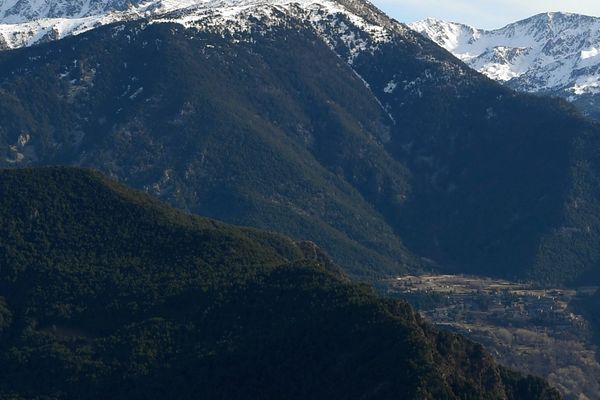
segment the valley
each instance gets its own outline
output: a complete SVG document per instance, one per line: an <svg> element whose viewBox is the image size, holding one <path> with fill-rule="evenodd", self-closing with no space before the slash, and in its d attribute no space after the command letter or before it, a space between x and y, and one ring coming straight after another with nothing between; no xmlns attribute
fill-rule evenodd
<svg viewBox="0 0 600 400"><path fill-rule="evenodd" d="M544 377L568 399L600 399L600 364L596 357L597 347L594 343L590 324L579 312L578 303L590 297L597 287L583 287L572 289L538 287L532 284L505 280L458 275L425 275L421 276L408 276L382 281L379 288L388 296L408 300L419 310L424 317L442 329L460 333L485 346L502 363L516 370Z"/></svg>
<svg viewBox="0 0 600 400"><path fill-rule="evenodd" d="M593 333L600 322L600 201L600 125L562 99L527 94L576 95L592 104L600 84L585 80L596 73L591 42L566 55L587 68L579 74L524 74L519 82L562 81L551 93L491 80L454 51L390 17L365 0L171 0L0 0L0 400L39 399L311 399L559 400L583 400L600 398L600 368ZM536 46L546 48L543 36L553 27L573 25L572 19L548 14L522 25L537 27ZM526 53L518 42L490 52L493 64L507 68ZM465 28L461 36L450 26L454 38L482 33ZM447 24L433 26L445 37ZM451 271L458 275L422 275Z"/></svg>

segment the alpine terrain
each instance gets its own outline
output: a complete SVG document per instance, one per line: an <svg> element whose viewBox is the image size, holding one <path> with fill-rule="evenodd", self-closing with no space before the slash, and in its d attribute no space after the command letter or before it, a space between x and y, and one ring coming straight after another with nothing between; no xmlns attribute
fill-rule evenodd
<svg viewBox="0 0 600 400"><path fill-rule="evenodd" d="M426 37L385 15L366 0L8 0L0 2L0 309L0 398L118 398L453 399L559 399L543 380L518 374L498 365L484 349L459 335L436 332L404 302L379 298L371 287L351 280L400 282L399 275L464 274L527 282L534 287L600 286L600 125L563 100L517 92L477 72Z"/></svg>
<svg viewBox="0 0 600 400"><path fill-rule="evenodd" d="M282 232L296 239L314 241L354 277L368 278L434 270L531 279L540 283L571 284L600 281L600 166L597 153L600 128L562 101L516 93L478 74L428 39L393 20L364 0L255 0L187 1L63 3L59 1L3 3L3 31L8 50L0 53L0 164L6 168L61 164L93 167L186 210L233 223Z"/></svg>
<svg viewBox="0 0 600 400"><path fill-rule="evenodd" d="M410 27L423 34L455 55L474 69L519 91L562 97L572 102L586 114L596 118L600 117L600 18L575 14L555 12L540 14L496 30L486 31L462 24L429 19L411 24Z"/></svg>

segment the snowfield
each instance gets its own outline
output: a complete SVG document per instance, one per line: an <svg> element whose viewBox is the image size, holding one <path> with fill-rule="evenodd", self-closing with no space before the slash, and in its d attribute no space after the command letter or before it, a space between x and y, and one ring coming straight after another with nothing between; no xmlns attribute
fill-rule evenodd
<svg viewBox="0 0 600 400"><path fill-rule="evenodd" d="M428 37L476 70L515 89L528 92L552 94L575 100L578 96L600 94L600 18L568 13L545 13L509 25L500 29L488 31L457 23L429 19L411 24L410 27Z"/></svg>
<svg viewBox="0 0 600 400"><path fill-rule="evenodd" d="M138 1L116 0L8 0L0 5L0 49L10 49L30 46L82 33L97 27L117 22L146 18L151 23L176 23L199 29L241 31L249 29L251 25L249 17L259 18L264 22L275 25L282 23L284 16L296 16L311 21L317 31L324 33L326 27L335 29L338 37L355 52L349 56L350 63L357 52L369 50L375 44L388 41L391 33L388 18L375 24L370 17L368 21L342 4L355 5L352 0L348 0L344 3L330 0L160 0ZM344 16L352 25L368 35L369 41L357 36L338 16ZM394 24L393 29L407 29L400 24ZM329 42L331 38L323 37Z"/></svg>

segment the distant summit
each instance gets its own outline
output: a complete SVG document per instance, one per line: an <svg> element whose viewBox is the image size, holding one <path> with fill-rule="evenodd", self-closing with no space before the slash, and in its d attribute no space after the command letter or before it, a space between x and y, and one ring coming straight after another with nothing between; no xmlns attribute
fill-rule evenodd
<svg viewBox="0 0 600 400"><path fill-rule="evenodd" d="M600 18L570 13L543 13L496 30L482 30L462 24L429 19L411 24L410 27L428 37L476 70L519 91L547 94L565 98L574 103L587 114L596 117L600 116Z"/></svg>

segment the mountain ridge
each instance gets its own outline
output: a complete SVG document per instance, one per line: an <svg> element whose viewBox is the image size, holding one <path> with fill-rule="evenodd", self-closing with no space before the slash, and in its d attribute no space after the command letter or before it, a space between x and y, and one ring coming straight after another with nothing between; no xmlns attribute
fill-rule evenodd
<svg viewBox="0 0 600 400"><path fill-rule="evenodd" d="M82 33L104 25L138 19L145 19L150 23L176 22L188 27L201 26L205 29L228 30L238 31L251 28L245 21L249 16L273 25L281 23L283 14L293 14L305 15L313 24L318 25L339 15L343 15L379 41L385 41L391 30L406 29L403 25L395 23L368 2L352 0L214 0L209 1L191 0L178 1L166 0L152 0L136 2L118 0L81 3L78 7L65 4L59 0L55 0L44 7L30 0L20 0L25 10L33 9L28 12L18 10L13 14L8 14L10 10L4 10L5 17L0 19L0 36L5 49L25 47ZM359 46L365 41L349 36L344 39L348 42L355 41Z"/></svg>
<svg viewBox="0 0 600 400"><path fill-rule="evenodd" d="M481 30L467 25L430 19L408 25L431 39L476 70L518 91L529 92L562 97L574 103L586 114L597 117L600 113L597 101L600 90L600 18L570 13L553 12L539 14L494 30Z"/></svg>

